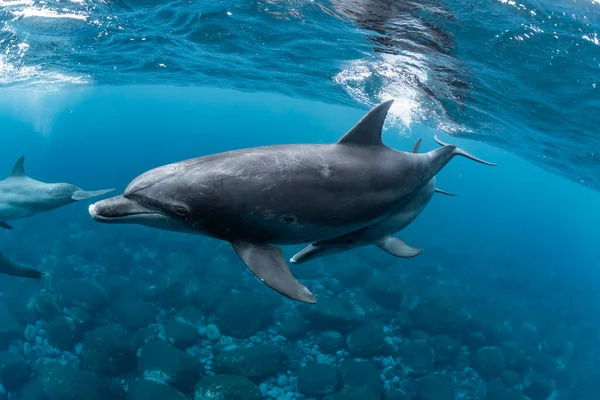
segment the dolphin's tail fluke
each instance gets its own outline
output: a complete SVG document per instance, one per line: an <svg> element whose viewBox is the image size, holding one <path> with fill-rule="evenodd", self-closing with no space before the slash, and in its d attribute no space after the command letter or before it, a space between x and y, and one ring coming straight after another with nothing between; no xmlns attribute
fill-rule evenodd
<svg viewBox="0 0 600 400"><path fill-rule="evenodd" d="M79 190L74 193L71 197L72 199L76 201L83 200L103 195L104 194L114 191L116 189L108 189L104 190L90 191Z"/></svg>
<svg viewBox="0 0 600 400"><path fill-rule="evenodd" d="M454 148L452 155L458 155L486 165L492 166L496 166L496 164L480 159L453 145L448 144L440 140L436 134L433 139L441 146L444 147L449 146L453 146Z"/></svg>

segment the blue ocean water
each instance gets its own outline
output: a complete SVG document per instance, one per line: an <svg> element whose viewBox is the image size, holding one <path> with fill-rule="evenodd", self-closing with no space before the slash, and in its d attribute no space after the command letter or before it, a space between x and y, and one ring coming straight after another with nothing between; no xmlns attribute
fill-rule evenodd
<svg viewBox="0 0 600 400"><path fill-rule="evenodd" d="M388 146L407 152L422 137L421 152L437 148L433 135L499 165L491 168L457 157L437 175L437 186L458 196L435 195L423 213L398 236L425 252L413 259L396 259L372 245L291 267L293 272L320 300L309 306L285 299L255 279L225 241L131 225L102 225L89 218L90 199L10 223L12 230L0 229L0 251L16 263L49 273L48 279L36 280L0 275L0 399L275 399L410 399L423 400L468 399L593 400L600 394L599 246L600 226L596 127L600 116L598 89L598 2L514 2L310 1L120 2L0 0L0 131L0 168L7 176L18 157L24 153L26 174L43 182L70 182L86 190L113 188L120 194L135 176L163 164L228 150L262 145L335 142L377 102L395 98L382 138ZM286 260L305 246L282 246Z"/></svg>

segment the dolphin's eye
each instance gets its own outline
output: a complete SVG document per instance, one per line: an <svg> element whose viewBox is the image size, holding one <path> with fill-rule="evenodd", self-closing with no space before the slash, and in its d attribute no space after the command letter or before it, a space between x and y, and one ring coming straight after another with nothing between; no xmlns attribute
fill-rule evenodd
<svg viewBox="0 0 600 400"><path fill-rule="evenodd" d="M187 209L181 206L175 206L174 209L174 213L178 216L182 218L187 218L189 214Z"/></svg>

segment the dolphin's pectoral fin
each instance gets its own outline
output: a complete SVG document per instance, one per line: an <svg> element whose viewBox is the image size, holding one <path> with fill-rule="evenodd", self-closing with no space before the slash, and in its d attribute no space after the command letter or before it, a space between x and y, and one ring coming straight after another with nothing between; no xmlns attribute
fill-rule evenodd
<svg viewBox="0 0 600 400"><path fill-rule="evenodd" d="M295 264L300 264L308 261L324 251L325 249L321 247L316 246L313 244L311 244L306 247L297 253L290 259L290 263Z"/></svg>
<svg viewBox="0 0 600 400"><path fill-rule="evenodd" d="M371 110L351 129L336 143L341 144L367 145L383 146L381 136L384 123L389 110L394 100L389 100L378 105Z"/></svg>
<svg viewBox="0 0 600 400"><path fill-rule="evenodd" d="M379 248L396 257L403 258L411 258L420 255L423 251L422 249L416 248L409 245L400 239L396 237L389 236L380 240L376 243Z"/></svg>
<svg viewBox="0 0 600 400"><path fill-rule="evenodd" d="M105 189L107 190L87 191L81 190L77 190L71 197L72 200L77 201L99 196L113 191L116 189Z"/></svg>
<svg viewBox="0 0 600 400"><path fill-rule="evenodd" d="M21 155L17 160L15 163L9 176L12 177L22 177L26 176L24 168L24 155Z"/></svg>
<svg viewBox="0 0 600 400"><path fill-rule="evenodd" d="M2 228L12 230L13 228L13 227L6 223L7 222L1 221L0 224L0 228Z"/></svg>
<svg viewBox="0 0 600 400"><path fill-rule="evenodd" d="M438 193L450 196L456 196L458 195L448 192L444 191L440 189L436 188L435 191L437 193Z"/></svg>
<svg viewBox="0 0 600 400"><path fill-rule="evenodd" d="M243 242L232 242L231 244L238 255L246 265L261 281L274 290L285 296L298 301L308 303L316 303L316 299L314 295L293 276L283 256L282 250L274 246L264 245L259 245Z"/></svg>

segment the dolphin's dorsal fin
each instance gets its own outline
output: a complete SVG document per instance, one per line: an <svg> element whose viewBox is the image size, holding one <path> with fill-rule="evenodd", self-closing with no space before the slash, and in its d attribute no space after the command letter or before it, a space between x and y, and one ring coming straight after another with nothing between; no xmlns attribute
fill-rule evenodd
<svg viewBox="0 0 600 400"><path fill-rule="evenodd" d="M12 177L22 177L26 176L24 168L24 155L21 155L17 160L15 163L9 176Z"/></svg>
<svg viewBox="0 0 600 400"><path fill-rule="evenodd" d="M418 153L420 148L421 142L421 138L419 138L413 147L412 152L413 153Z"/></svg>
<svg viewBox="0 0 600 400"><path fill-rule="evenodd" d="M389 100L382 103L372 109L351 129L336 143L341 144L350 144L368 146L381 146L383 145L381 137L384 123L388 112L394 100Z"/></svg>

